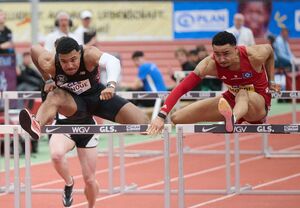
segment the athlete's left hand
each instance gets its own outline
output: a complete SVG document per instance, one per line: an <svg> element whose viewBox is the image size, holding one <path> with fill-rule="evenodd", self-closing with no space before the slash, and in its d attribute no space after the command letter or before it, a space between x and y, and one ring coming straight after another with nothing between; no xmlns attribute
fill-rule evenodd
<svg viewBox="0 0 300 208"><path fill-rule="evenodd" d="M115 92L115 88L111 87L107 87L106 89L102 90L100 97L100 100L108 100L112 98L114 96Z"/></svg>
<svg viewBox="0 0 300 208"><path fill-rule="evenodd" d="M270 91L277 92L275 93L280 93L281 91L281 86L280 85L275 83L276 82L271 82L270 81L269 86Z"/></svg>

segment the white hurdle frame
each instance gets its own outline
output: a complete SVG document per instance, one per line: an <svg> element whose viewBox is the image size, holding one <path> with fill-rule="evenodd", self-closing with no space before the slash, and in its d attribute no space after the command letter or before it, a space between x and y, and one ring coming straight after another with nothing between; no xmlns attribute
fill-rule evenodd
<svg viewBox="0 0 300 208"><path fill-rule="evenodd" d="M265 124L255 125L257 124L249 125L245 125L241 124L239 125L235 125L234 130L234 141L235 143L234 148L235 170L235 186L230 188L230 175L228 176L230 168L230 160L228 163L227 158L230 154L227 148L227 143L226 146L226 190L222 190L228 194L232 193L241 194L276 194L285 195L289 194L298 195L300 194L300 190L251 190L251 187L240 187L240 160L239 133L258 133L279 134L300 134L300 124L291 124L279 125ZM225 126L221 124L177 124L176 127L177 136L178 156L178 200L179 208L184 208L184 197L185 193L192 194L218 194L220 190L185 190L184 183L183 154L183 133L224 133L226 138L228 135L225 130ZM242 132L238 129L243 129Z"/></svg>
<svg viewBox="0 0 300 208"><path fill-rule="evenodd" d="M42 128L42 133L46 133L46 129L51 129L51 134L60 134L64 133L71 134L79 134L73 128L83 128L86 130L86 134L115 134L138 133L142 133L146 131L149 125L134 125L130 124L126 125L109 124L107 125L47 125ZM170 208L170 197L171 193L170 186L170 151L169 134L171 131L171 124L166 124L164 128L162 137L164 142L164 190L126 190L124 180L121 184L121 193L148 194L164 194L164 208ZM20 208L20 193L23 191L20 186L19 157L19 146L18 144L19 134L27 134L19 125L0 125L0 132L4 134L14 134L14 186L7 193L14 192L15 196L14 205L15 208ZM31 198L33 192L38 193L56 193L61 192L61 190L53 189L31 189L31 182L30 159L30 142L28 134L26 138L25 149L26 147L25 156L26 160L25 169L25 200L26 208L31 208ZM114 193L114 190L109 188L108 190L101 190L99 191L111 194ZM83 189L78 189L73 192L83 193ZM121 178L125 179L125 175L121 174ZM124 165L124 159L120 165ZM112 181L108 182L112 185ZM125 155L119 155L122 157Z"/></svg>
<svg viewBox="0 0 300 208"><path fill-rule="evenodd" d="M35 99L40 98L40 92L36 91L8 91L0 93L0 99L4 99L4 106L5 124L9 126L9 100L14 99ZM299 151L291 152L282 152L278 153L274 151L269 150L267 134L263 134L262 141L262 151L256 151L242 150L241 153L246 154L263 154L267 157L299 157ZM166 91L162 92L147 92L143 91L129 92L125 92L121 91L116 94L126 99L165 99L170 92ZM4 141L5 150L4 154L5 166L5 184L4 189L0 186L0 192L4 191L9 190L10 184L10 156L9 135L5 134ZM184 100L189 99L187 100L193 99L195 100L208 98L215 97L223 93L220 91L191 91L184 95L181 99ZM294 119L296 120L296 103L296 99L300 99L300 91L283 91L279 94L274 92L272 95L273 98L293 99L293 109L292 114ZM199 151L190 149L188 149L187 153L194 154L225 154L225 151L209 150L207 151L203 150ZM143 153L137 151L125 152L131 155L133 154L141 156L152 156L161 155L162 153L158 151L150 151ZM154 113L158 111L160 106L156 106L158 109L154 109Z"/></svg>

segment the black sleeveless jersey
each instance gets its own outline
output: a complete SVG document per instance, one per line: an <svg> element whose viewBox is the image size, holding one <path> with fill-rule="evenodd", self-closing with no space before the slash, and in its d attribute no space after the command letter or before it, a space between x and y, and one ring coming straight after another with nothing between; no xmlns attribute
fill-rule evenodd
<svg viewBox="0 0 300 208"><path fill-rule="evenodd" d="M63 70L59 61L58 54L55 55L55 66L56 70L54 80L57 86L77 95L88 95L97 92L99 89L99 82L100 74L98 69L98 65L90 72L87 70L85 66L83 56L84 58L84 51L82 45L80 51L81 49L80 65L78 71L73 75L67 75Z"/></svg>

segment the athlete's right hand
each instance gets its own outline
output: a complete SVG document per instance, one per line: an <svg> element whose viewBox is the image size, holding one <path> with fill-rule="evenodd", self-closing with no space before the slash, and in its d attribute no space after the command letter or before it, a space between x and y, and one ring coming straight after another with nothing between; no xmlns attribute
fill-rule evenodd
<svg viewBox="0 0 300 208"><path fill-rule="evenodd" d="M162 118L158 116L151 122L151 123L147 130L147 133L150 135L155 135L161 133L163 129L165 120Z"/></svg>
<svg viewBox="0 0 300 208"><path fill-rule="evenodd" d="M52 82L50 82L46 81L44 87L44 91L48 93L48 92L53 91L56 87L56 85L54 81Z"/></svg>
<svg viewBox="0 0 300 208"><path fill-rule="evenodd" d="M111 87L109 87L105 88L105 89L101 91L100 100L108 100L112 98L114 96L115 92L115 88Z"/></svg>

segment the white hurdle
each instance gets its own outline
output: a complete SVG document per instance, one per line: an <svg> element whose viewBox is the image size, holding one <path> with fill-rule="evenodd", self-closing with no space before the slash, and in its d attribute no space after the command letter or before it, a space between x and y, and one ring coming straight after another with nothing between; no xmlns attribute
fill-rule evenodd
<svg viewBox="0 0 300 208"><path fill-rule="evenodd" d="M13 99L35 99L40 98L40 92L34 91L8 91L0 93L0 99L4 99L4 106L5 124L9 126L9 101ZM262 140L262 150L258 151L242 150L241 152L245 154L263 154L267 157L297 157L300 155L298 151L292 152L280 152L280 153L270 150L268 144L268 138L266 134L264 134ZM121 91L116 94L126 99L150 99L163 100L167 97L169 93L168 91L162 92L147 92L143 91L129 92L125 92ZM10 155L9 136L7 133L4 138L5 154L4 152L5 172L5 185L4 190L8 190L10 185L9 180L10 182ZM220 91L191 91L184 95L181 99L184 100L189 100L193 99L195 100L208 98L215 97L223 93ZM293 106L292 112L293 120L296 119L296 102L294 102L296 99L300 99L300 91L283 91L279 94L274 92L272 95L273 98L289 99L293 99ZM146 152L136 151L125 152L125 154L143 156L151 156L160 155L163 153L159 151L152 151L150 150ZM215 154L225 154L225 151L209 150L207 151L203 150L199 151L190 149L187 147L185 152L193 154L208 154L206 153ZM160 107L159 104L155 106L153 117L157 113ZM0 192L2 192L2 188L0 186Z"/></svg>
<svg viewBox="0 0 300 208"><path fill-rule="evenodd" d="M127 125L109 124L107 125L48 125L42 128L42 133L45 133L49 131L53 134L60 134L64 133L71 134L79 134L78 129L84 129L85 134L111 134L142 133L146 131L149 125ZM121 182L121 193L154 194L164 194L164 208L170 208L170 196L171 192L170 187L170 151L169 134L171 131L171 125L167 124L164 128L162 137L164 142L164 190L126 190L124 186L126 181ZM15 196L15 208L20 208L20 193L23 191L20 187L19 157L18 144L18 134L23 134L26 132L18 125L0 125L0 132L4 134L14 134L14 176L14 186L6 192L14 192ZM26 148L25 157L26 158L25 171L25 200L26 208L31 208L31 200L32 192L39 193L56 193L61 192L61 190L51 189L31 189L30 155L30 142L27 134ZM109 186L108 190L101 190L99 191L111 194L116 192ZM82 189L78 189L74 192L84 193ZM121 180L125 180L124 174L121 174ZM124 166L124 159L121 165L119 166ZM120 157L124 157L124 155L120 155ZM113 167L110 167L112 171ZM108 182L111 184L113 182Z"/></svg>
<svg viewBox="0 0 300 208"><path fill-rule="evenodd" d="M251 125L235 125L234 130L234 140L235 144L234 148L235 168L235 186L231 188L230 181L230 158L228 161L228 154L230 157L230 147L228 147L228 142L229 134L226 133L224 125L218 124L209 124L205 125L197 124L177 124L176 127L177 136L178 158L178 200L179 208L184 208L184 197L185 193L190 194L217 194L224 193L231 194L229 193L244 194L279 194L283 195L288 194L300 194L300 190L251 190L251 187L240 187L240 155L239 138L238 133L257 133L280 134L300 134L300 124L273 125L269 124ZM183 153L183 133L218 133L225 134L226 140L226 189L222 190L185 190L184 186Z"/></svg>

